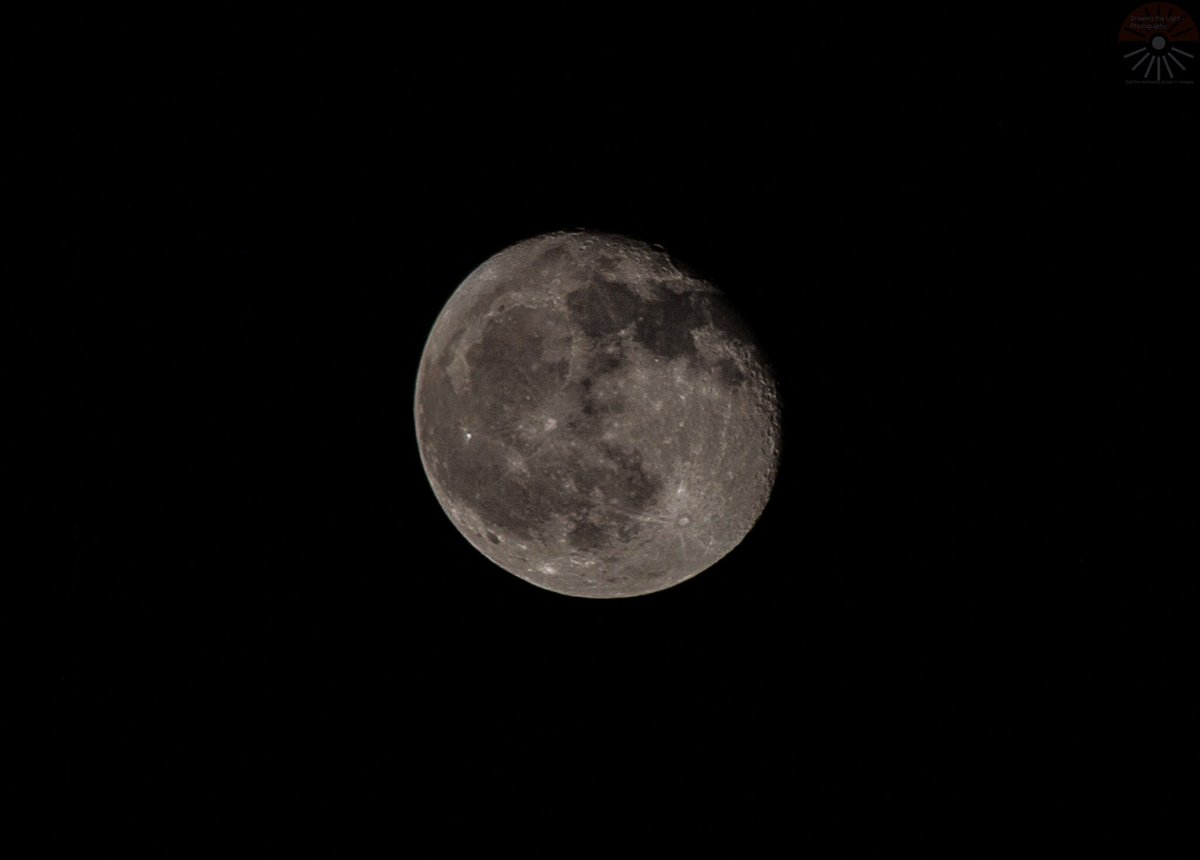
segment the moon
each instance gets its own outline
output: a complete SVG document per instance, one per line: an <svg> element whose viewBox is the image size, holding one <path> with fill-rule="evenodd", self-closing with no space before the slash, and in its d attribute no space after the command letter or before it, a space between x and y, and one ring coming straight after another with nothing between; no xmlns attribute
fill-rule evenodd
<svg viewBox="0 0 1200 860"><path fill-rule="evenodd" d="M779 402L773 371L755 338L718 289L656 247L616 235L577 231L538 236L502 250L474 270L448 299L427 340L417 375L414 410L419 453L435 496L454 525L478 551L505 570L537 586L566 595L597 598L627 597L660 591L697 575L735 548L755 524L769 499L781 454Z"/></svg>

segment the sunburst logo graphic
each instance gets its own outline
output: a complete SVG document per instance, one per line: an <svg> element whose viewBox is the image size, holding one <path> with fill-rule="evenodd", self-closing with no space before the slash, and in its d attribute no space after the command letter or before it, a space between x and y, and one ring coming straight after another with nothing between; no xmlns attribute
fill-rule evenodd
<svg viewBox="0 0 1200 860"><path fill-rule="evenodd" d="M1129 13L1122 22L1119 39L1127 83L1192 83L1200 52L1200 33L1188 13L1179 7L1171 4L1147 4Z"/></svg>

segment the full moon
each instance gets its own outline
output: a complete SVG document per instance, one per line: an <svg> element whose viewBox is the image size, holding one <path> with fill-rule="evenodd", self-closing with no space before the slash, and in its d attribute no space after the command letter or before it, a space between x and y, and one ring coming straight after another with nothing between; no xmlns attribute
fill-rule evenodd
<svg viewBox="0 0 1200 860"><path fill-rule="evenodd" d="M736 547L757 521L769 498L779 463L780 424L775 379L761 348L718 290L658 248L616 235L572 231L536 237L504 249L475 269L449 298L426 342L417 376L414 411L419 452L434 494L455 526L475 548L500 567L534 585L566 595L600 598L642 595L671 587L705 570Z"/></svg>

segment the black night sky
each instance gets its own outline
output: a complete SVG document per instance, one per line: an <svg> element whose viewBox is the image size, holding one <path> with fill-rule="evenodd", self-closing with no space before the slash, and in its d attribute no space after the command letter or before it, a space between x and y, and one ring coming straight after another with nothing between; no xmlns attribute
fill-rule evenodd
<svg viewBox="0 0 1200 860"><path fill-rule="evenodd" d="M1171 778L1197 765L1183 732L1198 717L1177 667L1194 630L1195 585L1158 557L1183 515L1163 511L1154 483L1178 469L1176 398L1164 398L1185 285L1195 285L1196 87L1126 86L1113 55L1124 8L1075 11L1062 44L1059 14L960 17L826 11L777 20L719 11L671 21L605 9L540 20L511 13L422 21L334 12L249 23L228 10L192 28L93 18L31 27L6 68L25 109L7 185L29 189L30 268L10 262L12 353L7 375L20 402L13 474L32 465L34 481L16 486L52 597L31 674L43 693L29 709L54 740L34 742L53 844L112 837L169 850L196 843L363 845L410 852L432 837L449 847L476 836L513 848L545 841L563 857L596 840L735 836L752 858L756 839L789 851L943 838L961 828L969 842L1145 803L1167 822L1192 804ZM698 578L659 594L617 602L571 599L539 590L491 565L462 539L436 503L418 460L411 410L417 360L440 306L474 266L517 239L581 226L660 243L720 284L755 329L776 367L784 403L784 461L770 506L740 548ZM13 625L29 615L17 600L3 608Z"/></svg>

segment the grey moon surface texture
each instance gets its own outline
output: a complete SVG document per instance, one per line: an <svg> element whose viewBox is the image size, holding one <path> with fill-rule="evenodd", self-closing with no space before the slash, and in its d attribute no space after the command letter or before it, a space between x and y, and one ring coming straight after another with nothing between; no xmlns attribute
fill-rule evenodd
<svg viewBox="0 0 1200 860"><path fill-rule="evenodd" d="M566 595L601 598L642 595L671 587L705 570L736 547L755 524L768 500L778 468L780 445L779 405L773 372L751 332L713 285L687 272L664 251L611 233L567 232L538 236L504 249L475 269L449 298L426 343L418 371L414 407L418 445L425 472L445 513L473 546L497 565L534 585Z"/></svg>

